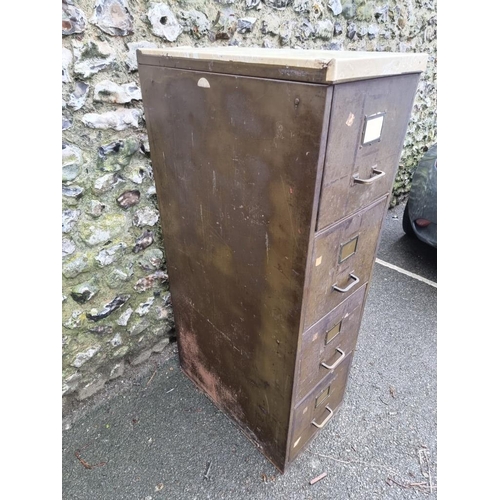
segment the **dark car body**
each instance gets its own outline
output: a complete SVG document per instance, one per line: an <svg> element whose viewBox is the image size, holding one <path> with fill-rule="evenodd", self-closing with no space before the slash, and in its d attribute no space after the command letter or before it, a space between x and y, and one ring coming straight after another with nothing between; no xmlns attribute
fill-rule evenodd
<svg viewBox="0 0 500 500"><path fill-rule="evenodd" d="M424 154L414 172L408 200L405 209L403 217L403 229L407 235L416 237L420 240L437 249L437 142Z"/></svg>

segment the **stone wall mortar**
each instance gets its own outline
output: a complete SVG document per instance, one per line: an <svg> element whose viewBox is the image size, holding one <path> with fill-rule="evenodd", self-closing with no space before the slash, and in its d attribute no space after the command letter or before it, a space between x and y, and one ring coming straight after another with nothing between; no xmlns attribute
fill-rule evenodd
<svg viewBox="0 0 500 500"><path fill-rule="evenodd" d="M188 0L156 2L144 0L68 0L62 2L62 261L63 283L62 319L63 341L62 357L63 399L84 400L102 389L108 381L124 376L125 366L141 363L163 349L174 335L173 320L156 195L134 51L141 46L153 47L231 45L275 48L292 47L312 49L423 52L429 54L429 64L420 82L393 192L392 206L404 200L410 188L412 172L423 152L437 140L436 123L436 3L432 0L389 0L385 1L337 0Z"/></svg>

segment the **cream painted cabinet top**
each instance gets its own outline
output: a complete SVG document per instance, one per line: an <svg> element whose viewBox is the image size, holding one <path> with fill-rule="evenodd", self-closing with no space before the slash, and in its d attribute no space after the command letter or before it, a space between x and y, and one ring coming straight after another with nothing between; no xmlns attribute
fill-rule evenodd
<svg viewBox="0 0 500 500"><path fill-rule="evenodd" d="M265 77L329 84L386 76L424 72L428 55L421 53L371 52L292 49L277 49L230 47L226 46L201 48L187 47L179 47L164 49L139 49L138 54L143 63L155 65L242 75Z"/></svg>

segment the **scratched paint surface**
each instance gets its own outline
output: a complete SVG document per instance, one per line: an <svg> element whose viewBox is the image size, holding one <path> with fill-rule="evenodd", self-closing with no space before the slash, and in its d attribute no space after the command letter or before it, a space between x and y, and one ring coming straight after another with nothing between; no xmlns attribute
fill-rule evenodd
<svg viewBox="0 0 500 500"><path fill-rule="evenodd" d="M162 224L179 345L181 364L185 372L222 409L233 417L247 434L280 469L284 468L298 337L317 171L322 139L323 118L329 94L326 86L144 66L139 70ZM202 76L209 84L197 85Z"/></svg>

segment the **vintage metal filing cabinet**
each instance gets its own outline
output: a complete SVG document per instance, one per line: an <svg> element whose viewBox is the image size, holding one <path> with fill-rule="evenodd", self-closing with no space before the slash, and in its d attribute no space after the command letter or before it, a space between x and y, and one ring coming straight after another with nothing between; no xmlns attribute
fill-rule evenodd
<svg viewBox="0 0 500 500"><path fill-rule="evenodd" d="M356 344L381 229L398 164L419 78L426 65L426 55L416 54L282 50L218 47L138 50L139 71L168 268L181 366L186 375L232 420L279 470L283 471L341 407Z"/></svg>

